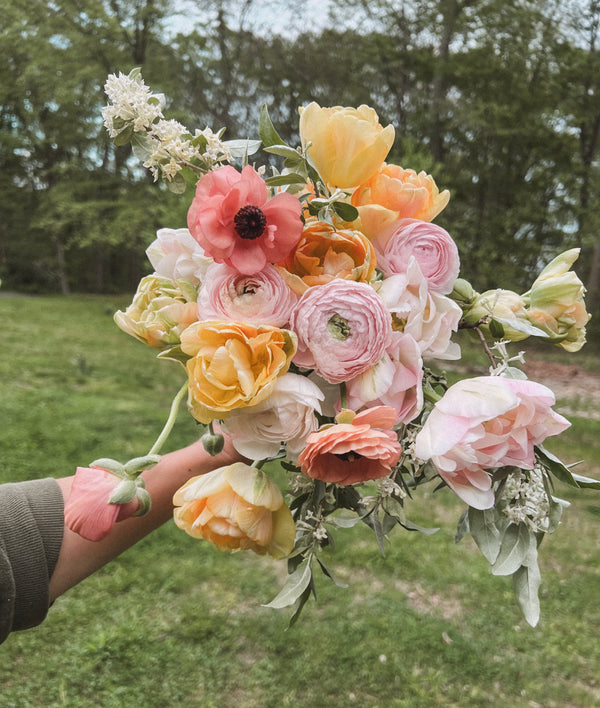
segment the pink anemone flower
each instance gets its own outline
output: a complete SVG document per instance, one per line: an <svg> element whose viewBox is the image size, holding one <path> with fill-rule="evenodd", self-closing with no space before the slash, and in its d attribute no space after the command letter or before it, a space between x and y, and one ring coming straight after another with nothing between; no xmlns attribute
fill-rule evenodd
<svg viewBox="0 0 600 708"><path fill-rule="evenodd" d="M189 231L206 253L219 263L226 263L242 274L252 275L262 270L266 265L279 262L286 258L299 241L302 233L303 225L301 218L302 207L298 198L288 193L279 193L268 200L268 190L265 182L249 164L240 172L230 166L224 166L203 176L198 183L195 196L189 209L187 219Z"/></svg>

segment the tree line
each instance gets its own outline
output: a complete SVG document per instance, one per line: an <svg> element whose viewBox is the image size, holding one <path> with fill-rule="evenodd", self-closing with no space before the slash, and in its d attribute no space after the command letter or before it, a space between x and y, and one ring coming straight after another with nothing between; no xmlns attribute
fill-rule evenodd
<svg viewBox="0 0 600 708"><path fill-rule="evenodd" d="M260 107L265 102L281 135L293 143L297 140L298 107L313 100L323 105L372 105L384 124L394 123L397 135L390 161L432 174L441 189L450 189L452 201L436 222L448 229L459 245L463 274L480 290L500 286L524 292L542 264L560 251L578 244L583 252L576 268L587 286L589 309L598 313L600 269L600 0L332 0L313 27L295 3L248 0L244 2L191 0L0 0L0 61L4 67L0 90L0 271L4 287L27 291L121 292L132 289L147 270L144 249L160 226L181 227L191 195L175 195L156 185L125 148L114 147L102 127L103 85L108 74L140 66L147 84L167 97L167 114L191 128L226 128L225 138L256 138ZM293 20L288 28L271 29L278 10L285 6Z"/></svg>

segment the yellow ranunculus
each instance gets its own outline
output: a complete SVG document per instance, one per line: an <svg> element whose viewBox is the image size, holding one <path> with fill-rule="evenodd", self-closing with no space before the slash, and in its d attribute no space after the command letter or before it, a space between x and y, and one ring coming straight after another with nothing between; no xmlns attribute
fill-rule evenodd
<svg viewBox="0 0 600 708"><path fill-rule="evenodd" d="M359 108L340 107L322 107L313 102L301 109L299 128L302 145L306 148L309 143L308 152L322 178L328 186L343 189L351 189L368 180L383 163L394 141L395 131L392 125L383 128L374 109L362 104Z"/></svg>
<svg viewBox="0 0 600 708"><path fill-rule="evenodd" d="M199 422L207 423L216 418L224 419L232 409L258 404L268 396L277 377L288 370L290 362L296 351L297 341L295 333L270 326L256 326L246 323L210 320L191 324L181 335L181 350L191 358L186 362L189 384L188 405L192 414Z"/></svg>
<svg viewBox="0 0 600 708"><path fill-rule="evenodd" d="M221 550L235 551L242 550L251 550L261 555L268 553L279 560L289 554L294 546L295 526L290 510L285 503L279 488L261 471L243 463L238 462L189 480L174 496L174 519L177 526L192 536L210 541Z"/></svg>
<svg viewBox="0 0 600 708"><path fill-rule="evenodd" d="M284 262L280 264L283 268L281 272L291 289L301 294L309 287L324 284L336 278L341 278L358 282L369 282L374 279L376 271L376 254L371 242L359 231L347 229L337 229L331 224L311 219L306 223L300 242Z"/></svg>
<svg viewBox="0 0 600 708"><path fill-rule="evenodd" d="M546 266L534 282L530 290L523 296L528 306L528 318L536 326L544 330L549 335L550 340L570 352L578 351L586 341L586 325L590 318L586 310L584 300L585 289L580 279L570 268L579 256L580 249L575 248L562 253Z"/></svg>
<svg viewBox="0 0 600 708"><path fill-rule="evenodd" d="M196 299L198 290L185 281L175 281L156 275L150 275L141 279L132 303L124 311L116 311L114 318L116 323L122 330L154 348L164 350L179 344L181 332L198 319Z"/></svg>
<svg viewBox="0 0 600 708"><path fill-rule="evenodd" d="M390 164L384 164L369 180L361 184L352 197L352 204L359 209L361 229L370 239L391 223L404 218L412 218L430 222L447 206L450 195L446 189L441 194L433 178L424 172L417 173L413 170Z"/></svg>

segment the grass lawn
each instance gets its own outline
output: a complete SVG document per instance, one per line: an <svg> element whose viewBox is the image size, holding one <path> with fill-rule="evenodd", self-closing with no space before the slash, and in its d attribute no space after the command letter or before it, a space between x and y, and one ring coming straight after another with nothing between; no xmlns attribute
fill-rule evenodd
<svg viewBox="0 0 600 708"><path fill-rule="evenodd" d="M448 491L422 494L407 511L414 522L442 528L432 537L394 530L385 559L379 554L374 537L363 526L338 532L329 563L348 589L336 588L323 577L317 579L318 601L309 603L297 625L286 631L290 612L262 608L278 592L286 576L284 564L248 554L229 555L184 535L171 522L58 600L41 627L12 635L0 649L0 708L54 707L193 706L213 708L345 707L350 706L428 708L432 706L583 707L600 705L600 493L559 487L556 494L572 502L557 533L546 540L540 550L542 619L534 630L524 622L512 594L510 579L494 577L470 539L454 544L455 525L464 505ZM0 359L0 482L63 475L102 456L123 459L146 453L160 429L184 374L174 363L156 361L153 351L120 332L111 319L114 310L128 303L115 297L2 298L0 304L3 329ZM584 459L579 473L600 478L600 421L582 415L571 419L574 427L548 447L567 462ZM196 434L196 425L183 410L168 447L189 443Z"/></svg>

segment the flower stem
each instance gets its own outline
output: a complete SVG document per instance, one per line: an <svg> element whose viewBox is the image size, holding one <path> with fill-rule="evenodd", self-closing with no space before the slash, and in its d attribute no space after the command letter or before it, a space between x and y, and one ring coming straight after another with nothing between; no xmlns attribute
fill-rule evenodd
<svg viewBox="0 0 600 708"><path fill-rule="evenodd" d="M188 389L188 382L186 381L174 398L172 402L168 418L160 434L152 447L148 453L148 455L158 454L170 434L178 414L178 410L180 403Z"/></svg>

